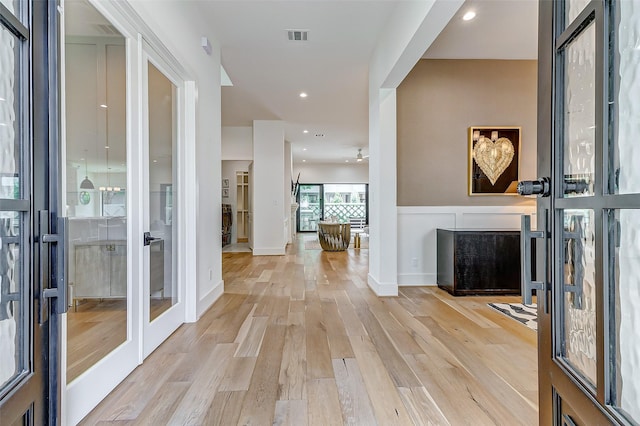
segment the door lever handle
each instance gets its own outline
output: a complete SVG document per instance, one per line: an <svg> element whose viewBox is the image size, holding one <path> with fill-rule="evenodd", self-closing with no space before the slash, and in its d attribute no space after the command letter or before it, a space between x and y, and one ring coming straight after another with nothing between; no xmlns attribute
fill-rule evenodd
<svg viewBox="0 0 640 426"><path fill-rule="evenodd" d="M532 291L536 289L537 302L542 303L543 311L547 314L547 296L546 292L547 286L545 281L533 281L532 274L532 241L535 239L542 239L542 242L546 248L546 213L543 218L538 218L542 226L543 231L531 231L531 215L523 215L521 218L521 274L522 286L521 290L522 296L522 303L526 305L532 304ZM546 257L542 260L546 262Z"/></svg>
<svg viewBox="0 0 640 426"><path fill-rule="evenodd" d="M156 237L152 237L150 232L144 232L144 246L149 246L152 242L157 240L161 240L161 238Z"/></svg>

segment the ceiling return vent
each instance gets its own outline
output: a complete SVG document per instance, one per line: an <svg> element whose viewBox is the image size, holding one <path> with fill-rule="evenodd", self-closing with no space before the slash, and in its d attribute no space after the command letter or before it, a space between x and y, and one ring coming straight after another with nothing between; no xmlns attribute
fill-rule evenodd
<svg viewBox="0 0 640 426"><path fill-rule="evenodd" d="M298 41L307 41L308 39L308 30L299 30L289 29L291 30L287 30L288 40L291 41L297 42Z"/></svg>

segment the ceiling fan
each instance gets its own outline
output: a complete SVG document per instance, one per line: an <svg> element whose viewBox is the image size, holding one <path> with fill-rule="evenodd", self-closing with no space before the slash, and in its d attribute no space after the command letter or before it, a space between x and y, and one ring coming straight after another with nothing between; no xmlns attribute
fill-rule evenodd
<svg viewBox="0 0 640 426"><path fill-rule="evenodd" d="M363 156L361 151L363 150L360 147L358 150L358 153L356 157L356 161L359 162L364 161L362 160L369 157L369 155L367 155Z"/></svg>

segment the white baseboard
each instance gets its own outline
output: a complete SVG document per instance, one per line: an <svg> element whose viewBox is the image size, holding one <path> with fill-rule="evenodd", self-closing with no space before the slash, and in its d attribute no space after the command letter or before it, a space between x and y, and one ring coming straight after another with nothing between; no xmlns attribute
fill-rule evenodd
<svg viewBox="0 0 640 426"><path fill-rule="evenodd" d="M370 274L368 274L368 283L369 287L373 290L376 295L380 297L391 296L398 296L398 286L394 283L380 283Z"/></svg>
<svg viewBox="0 0 640 426"><path fill-rule="evenodd" d="M224 292L224 281L220 280L213 288L198 301L197 308L197 317L198 319L213 305Z"/></svg>
<svg viewBox="0 0 640 426"><path fill-rule="evenodd" d="M420 273L416 274L406 273L399 273L398 276L398 286L437 286L436 273Z"/></svg>

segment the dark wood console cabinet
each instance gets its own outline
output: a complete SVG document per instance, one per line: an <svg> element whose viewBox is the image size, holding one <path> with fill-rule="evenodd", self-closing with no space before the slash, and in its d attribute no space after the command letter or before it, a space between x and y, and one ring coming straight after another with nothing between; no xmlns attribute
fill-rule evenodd
<svg viewBox="0 0 640 426"><path fill-rule="evenodd" d="M475 294L520 294L521 273L520 268L520 230L448 229L437 229L437 285L455 296Z"/></svg>

